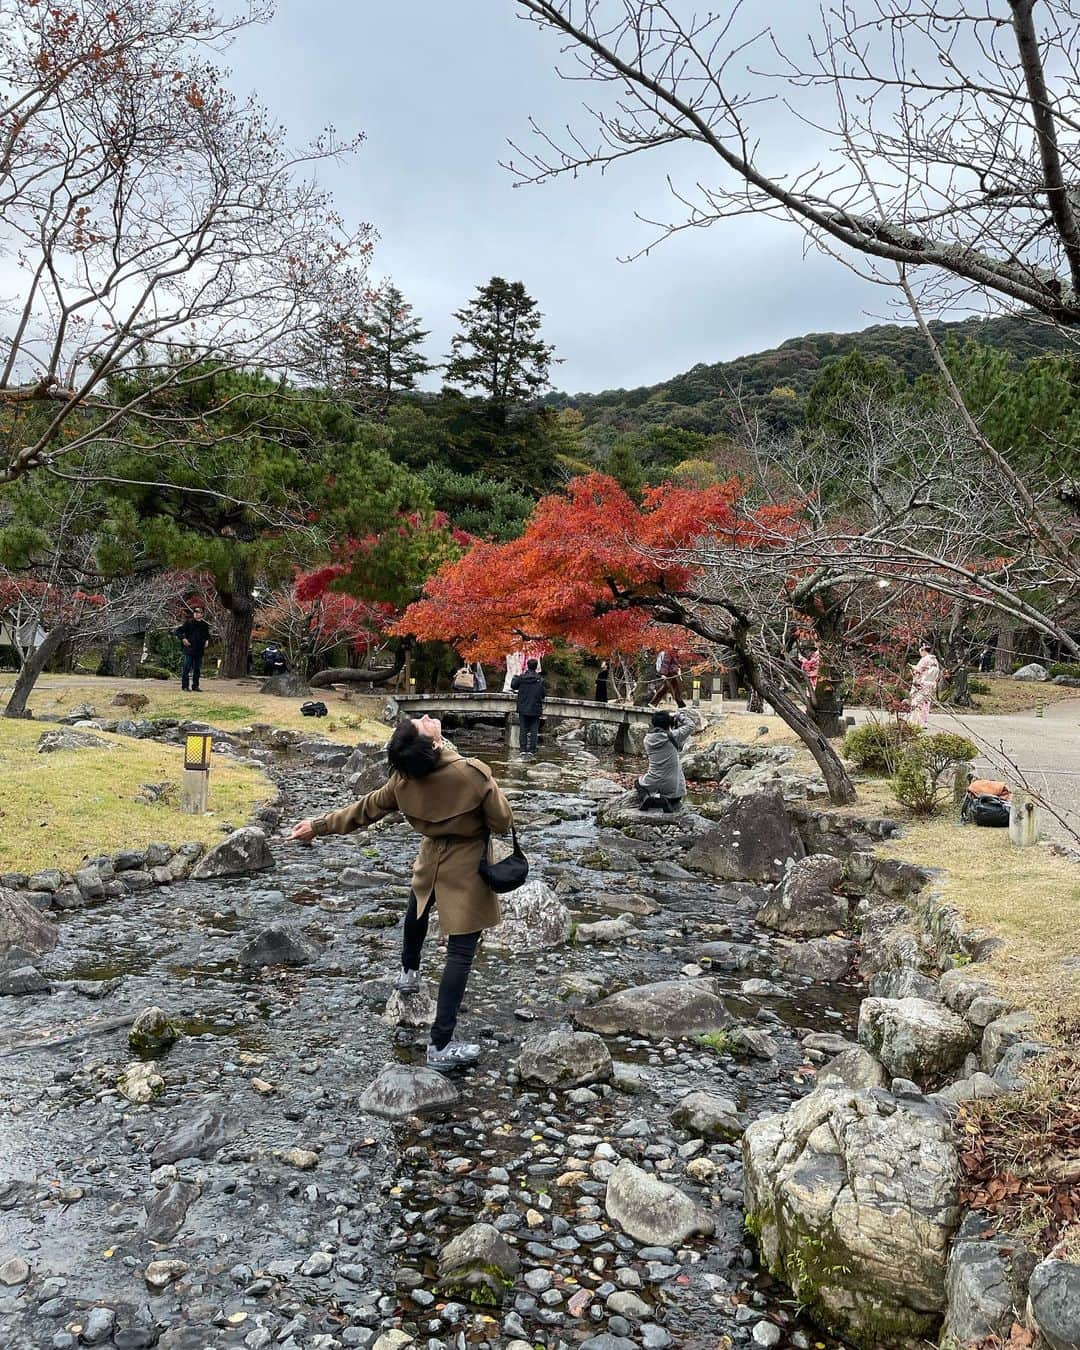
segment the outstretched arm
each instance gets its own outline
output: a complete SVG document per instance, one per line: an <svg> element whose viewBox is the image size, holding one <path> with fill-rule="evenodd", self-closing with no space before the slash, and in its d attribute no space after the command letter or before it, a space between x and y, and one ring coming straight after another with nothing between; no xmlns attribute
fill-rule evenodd
<svg viewBox="0 0 1080 1350"><path fill-rule="evenodd" d="M313 838L329 834L344 834L366 827L398 809L395 788L391 781L348 806L315 819L301 821L293 828L290 837L301 842L310 842Z"/></svg>

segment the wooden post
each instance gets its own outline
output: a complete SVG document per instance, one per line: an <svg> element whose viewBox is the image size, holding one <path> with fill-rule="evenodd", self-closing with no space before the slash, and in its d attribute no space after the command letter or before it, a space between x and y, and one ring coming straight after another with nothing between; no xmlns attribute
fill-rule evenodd
<svg viewBox="0 0 1080 1350"><path fill-rule="evenodd" d="M1018 847L1029 847L1038 843L1040 837L1038 804L1030 794L1022 791L1014 791L1011 796L1010 807L1009 835L1012 843Z"/></svg>
<svg viewBox="0 0 1080 1350"><path fill-rule="evenodd" d="M185 742L184 767L182 776L180 809L184 814L201 815L208 809L210 767L212 748L212 738L208 735L189 735Z"/></svg>

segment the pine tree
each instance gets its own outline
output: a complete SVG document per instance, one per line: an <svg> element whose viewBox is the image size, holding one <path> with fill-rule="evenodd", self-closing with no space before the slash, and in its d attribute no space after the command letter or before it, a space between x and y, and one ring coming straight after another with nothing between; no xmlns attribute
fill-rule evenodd
<svg viewBox="0 0 1080 1350"><path fill-rule="evenodd" d="M632 500L639 503L644 483L644 475L642 466L631 443L625 439L619 439L612 447L607 458L605 472L618 483Z"/></svg>
<svg viewBox="0 0 1080 1350"><path fill-rule="evenodd" d="M554 348L539 338L542 315L520 281L511 283L494 276L465 308L453 315L463 327L451 341L451 354L445 369L447 384L482 394L501 419L513 408L532 402L548 385Z"/></svg>

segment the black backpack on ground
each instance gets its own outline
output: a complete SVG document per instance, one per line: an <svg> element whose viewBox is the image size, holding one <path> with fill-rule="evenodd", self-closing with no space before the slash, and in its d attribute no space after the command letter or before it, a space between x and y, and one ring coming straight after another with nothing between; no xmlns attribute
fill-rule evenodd
<svg viewBox="0 0 1080 1350"><path fill-rule="evenodd" d="M328 709L324 702L316 700L304 702L300 710L302 715L310 717L320 717L328 715Z"/></svg>
<svg viewBox="0 0 1080 1350"><path fill-rule="evenodd" d="M978 826L1001 827L1008 827L1010 820L1010 806L1008 801L999 796L994 795L973 793L969 791L965 794L961 808L961 823L973 823Z"/></svg>

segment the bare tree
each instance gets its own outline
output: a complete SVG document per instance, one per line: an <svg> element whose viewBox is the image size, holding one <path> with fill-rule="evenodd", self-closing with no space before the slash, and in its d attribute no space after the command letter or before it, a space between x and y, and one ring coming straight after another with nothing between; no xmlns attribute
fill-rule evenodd
<svg viewBox="0 0 1080 1350"><path fill-rule="evenodd" d="M16 265L17 291L5 277L7 319L0 340L0 487L34 470L81 472L81 452L137 429L143 445L167 455L185 443L190 424L160 393L198 379L207 361L282 370L322 313L360 295L370 240L369 227L346 228L315 179L319 163L352 151L358 140L340 142L330 130L308 149L291 150L285 133L254 100L236 99L210 57L242 27L270 16L267 0L244 0L238 18L221 20L204 0L82 0L63 7L0 0L0 248Z"/></svg>

